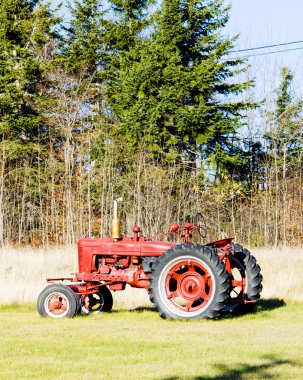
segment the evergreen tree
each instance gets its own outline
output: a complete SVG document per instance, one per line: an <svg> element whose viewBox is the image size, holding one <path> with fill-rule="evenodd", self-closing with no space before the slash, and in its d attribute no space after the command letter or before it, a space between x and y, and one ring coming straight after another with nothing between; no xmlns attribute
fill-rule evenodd
<svg viewBox="0 0 303 380"><path fill-rule="evenodd" d="M105 26L105 19L106 12L101 2L97 0L74 0L73 4L68 3L71 16L70 25L65 30L67 35L62 50L66 67L73 72L84 74L91 79L96 80L96 74L101 71L104 67L106 59L104 38Z"/></svg>
<svg viewBox="0 0 303 380"><path fill-rule="evenodd" d="M289 162L296 158L297 154L301 151L302 153L302 119L301 117L302 101L295 101L291 93L291 86L293 81L294 75L286 66L281 69L281 81L280 85L276 91L277 98L276 99L275 126L275 130L273 140L278 157L287 156L287 161Z"/></svg>
<svg viewBox="0 0 303 380"><path fill-rule="evenodd" d="M154 0L110 0L112 17L107 24L105 36L106 39L109 62L108 70L106 74L106 92L109 108L117 103L117 99L124 85L121 76L121 67L137 60L134 50L140 49L144 40L142 33L146 30L150 23L148 12L148 8L150 4L154 3Z"/></svg>
<svg viewBox="0 0 303 380"><path fill-rule="evenodd" d="M107 36L109 47L116 53L128 51L137 44L142 37L140 34L148 25L148 9L150 5L154 3L154 0L109 0L113 14L113 18L108 25L108 34Z"/></svg>
<svg viewBox="0 0 303 380"><path fill-rule="evenodd" d="M17 237L19 243L29 238L28 231L39 230L43 224L42 204L41 200L45 195L45 188L48 182L48 176L41 167L47 156L47 141L48 129L43 120L41 106L42 99L41 88L45 73L48 69L49 49L56 37L55 26L58 20L48 6L42 4L37 0L9 0L0 2L0 246L3 242L4 236L3 222L5 214L18 222L14 226L14 230L5 235Z"/></svg>
<svg viewBox="0 0 303 380"><path fill-rule="evenodd" d="M64 27L66 34L62 41L61 48L57 55L56 68L62 78L59 82L56 77L58 76L54 75L53 93L54 105L51 106L58 109L62 107L60 113L61 119L66 121L66 125L70 125L65 130L60 130L58 139L63 140L57 144L64 146L64 140L69 139L70 143L74 145L73 149L76 157L77 155L77 146L85 145L86 139L85 135L90 133L95 130L96 126L102 122L104 115L103 83L106 78L107 60L108 62L105 39L106 25L108 21L105 20L107 11L99 0L74 0L73 3L69 3L69 8L71 15L68 27ZM62 97L67 101L62 105ZM78 144L77 140L81 140L82 144ZM73 121L71 126L70 120Z"/></svg>
<svg viewBox="0 0 303 380"><path fill-rule="evenodd" d="M275 111L269 113L269 129L265 135L265 138L268 143L268 157L275 162L276 169L278 168L283 169L284 176L286 173L286 166L290 168L292 165L296 165L296 158L302 154L302 119L301 115L302 105L302 101L294 100L291 90L294 74L286 67L282 67L281 72L281 82L275 92L276 98L276 107Z"/></svg>
<svg viewBox="0 0 303 380"><path fill-rule="evenodd" d="M116 160L118 171L122 173L126 167L132 166L134 151L130 143L129 134L127 130L121 127L121 120L119 112L116 106L119 101L121 92L126 94L127 90L124 86L124 79L121 75L121 68L130 63L135 64L138 58L136 51L140 51L147 38L146 34L151 22L149 8L155 1L153 0L109 0L111 16L106 25L105 39L107 48L107 61L108 65L105 74L104 86L105 90L105 104L107 115L107 127L108 135L106 139L112 142L114 147L123 145L123 152L117 155ZM98 140L98 146L93 147L97 155L103 154L104 150L100 150L100 143Z"/></svg>
<svg viewBox="0 0 303 380"><path fill-rule="evenodd" d="M77 140L81 140L85 146L86 139L85 135L90 133L96 129L96 126L104 121L104 111L103 84L106 79L106 74L108 63L108 55L105 40L106 25L109 22L105 20L107 12L104 8L103 4L98 0L74 0L73 3L69 3L69 8L71 15L69 26L65 28L66 34L57 58L57 67L63 78L64 84L57 82L55 77L56 84L53 86L54 90L54 97L57 102L57 107L60 107L63 91L66 101L61 113L62 119L65 119L67 125L69 120L73 119L73 126L70 126L69 138L74 146L75 155L77 155L77 144ZM68 137L65 133L63 139Z"/></svg>
<svg viewBox="0 0 303 380"><path fill-rule="evenodd" d="M251 86L251 82L237 82L236 75L245 69L241 60L226 59L234 40L224 38L220 33L228 19L228 8L223 8L223 1L214 0L204 1L190 0L186 1L176 0L163 0L161 12L156 16L156 25L151 36L142 46L133 48L122 64L119 75L121 79L120 92L116 91L113 109L121 123L123 131L129 135L134 144L144 138L152 151L165 153L167 157L181 156L189 161L189 166L194 168L198 151L204 158L212 156L219 171L227 162L238 161L239 151L235 155L231 148L231 137L235 136L237 128L242 124L243 112L253 105L248 102L237 101L236 96Z"/></svg>
<svg viewBox="0 0 303 380"><path fill-rule="evenodd" d="M42 80L46 64L43 60L43 49L46 45L47 41L53 38L52 26L56 21L47 7L39 4L38 0L8 0L0 3L0 134L4 152L7 160L24 159L28 156L37 155L37 148L38 134L42 132L39 111L37 105L39 98L39 84Z"/></svg>

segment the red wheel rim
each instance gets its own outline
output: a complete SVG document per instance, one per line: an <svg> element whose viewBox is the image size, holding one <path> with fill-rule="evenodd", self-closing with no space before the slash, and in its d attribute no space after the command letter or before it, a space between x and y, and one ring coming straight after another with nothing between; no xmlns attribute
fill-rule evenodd
<svg viewBox="0 0 303 380"><path fill-rule="evenodd" d="M213 298L215 285L213 279L213 273L207 264L206 264L201 260L190 257L182 257L184 258L175 259L164 268L162 277L161 277L159 282L161 298L169 309L173 309L176 314L187 317L199 315L207 306L212 299Z"/></svg>
<svg viewBox="0 0 303 380"><path fill-rule="evenodd" d="M104 300L102 296L98 293L94 294L84 295L81 298L81 303L82 311L87 314L96 313L101 311L103 307L104 303Z"/></svg>
<svg viewBox="0 0 303 380"><path fill-rule="evenodd" d="M230 295L233 301L243 300L243 295L245 291L246 287L246 278L245 269L241 263L235 258L231 256L230 259L230 263L232 271L230 272L232 288Z"/></svg>
<svg viewBox="0 0 303 380"><path fill-rule="evenodd" d="M58 292L54 292L49 295L45 300L45 309L48 315L49 315L54 318L60 318L64 316L65 316L69 309L69 301L67 297L62 293Z"/></svg>

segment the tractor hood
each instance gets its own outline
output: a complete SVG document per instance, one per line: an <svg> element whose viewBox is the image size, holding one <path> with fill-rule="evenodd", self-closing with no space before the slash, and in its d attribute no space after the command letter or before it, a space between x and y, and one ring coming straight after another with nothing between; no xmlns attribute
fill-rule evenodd
<svg viewBox="0 0 303 380"><path fill-rule="evenodd" d="M176 244L167 242L153 241L146 240L144 237L139 237L137 240L132 237L125 237L115 243L112 238L86 238L78 240L78 247L79 251L89 251L94 254L109 255L115 254L120 255L151 256L159 256L168 249L175 246Z"/></svg>

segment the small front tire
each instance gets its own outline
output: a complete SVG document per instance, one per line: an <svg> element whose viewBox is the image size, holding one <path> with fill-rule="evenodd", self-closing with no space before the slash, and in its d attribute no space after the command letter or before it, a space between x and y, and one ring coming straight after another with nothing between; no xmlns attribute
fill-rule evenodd
<svg viewBox="0 0 303 380"><path fill-rule="evenodd" d="M74 293L68 286L60 284L53 284L46 287L40 294L37 301L37 308L40 315L44 317L48 316L56 319L65 317L70 318L74 317L77 309L77 301Z"/></svg>
<svg viewBox="0 0 303 380"><path fill-rule="evenodd" d="M90 314L101 312L111 312L113 304L113 299L112 295L110 291L105 285L99 288L99 293L89 294L85 294L79 297L79 307L80 313L85 315Z"/></svg>

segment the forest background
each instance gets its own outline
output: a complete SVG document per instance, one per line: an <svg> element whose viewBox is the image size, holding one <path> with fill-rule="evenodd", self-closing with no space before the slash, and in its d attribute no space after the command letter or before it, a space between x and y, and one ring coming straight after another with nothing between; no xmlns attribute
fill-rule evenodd
<svg viewBox="0 0 303 380"><path fill-rule="evenodd" d="M230 12L225 2L218 0L164 0L156 4L150 0L116 0L104 2L93 0L72 1L68 6L69 12L68 21L62 19L60 9L38 0L8 0L0 2L0 246L23 246L71 245L81 236L104 236L110 233L113 198L124 197L121 213L124 234L129 233L132 225L138 224L146 235L168 230L171 222L182 222L187 216L202 211L206 218L210 241L230 234L246 246L273 246L300 245L303 241L302 155L303 151L302 101L292 93L293 73L286 67L281 67L280 82L273 93L274 105L261 97L255 99L253 89L255 84L243 55L231 54L237 38L228 38L223 34Z"/></svg>

